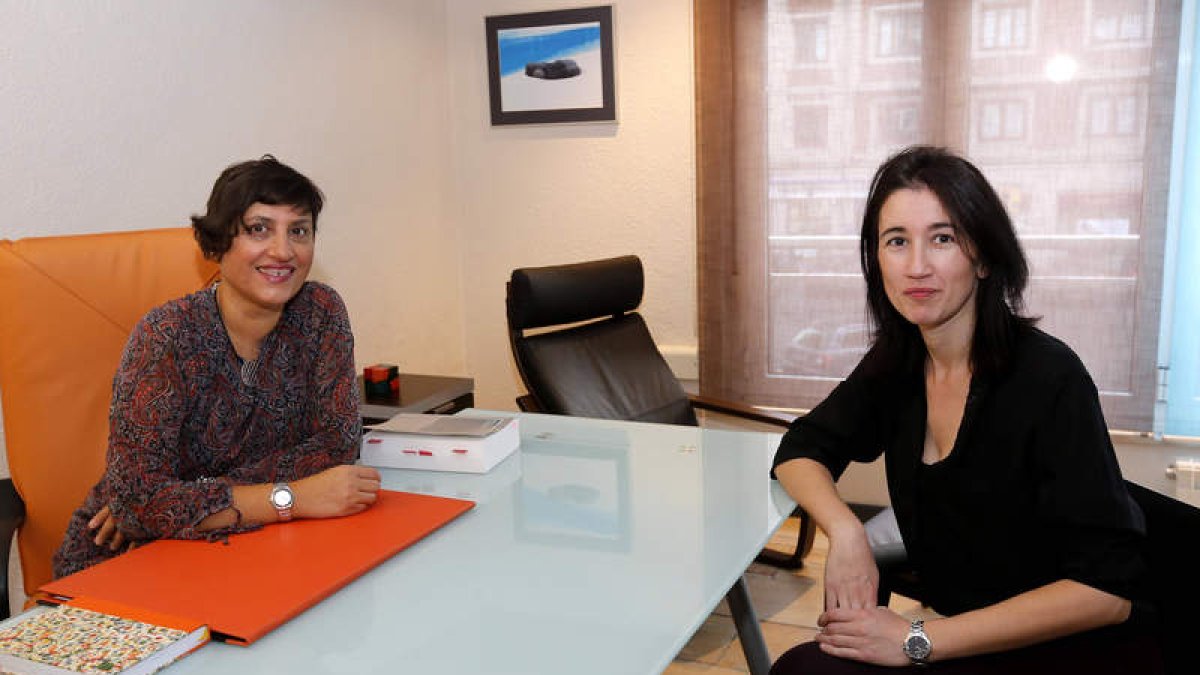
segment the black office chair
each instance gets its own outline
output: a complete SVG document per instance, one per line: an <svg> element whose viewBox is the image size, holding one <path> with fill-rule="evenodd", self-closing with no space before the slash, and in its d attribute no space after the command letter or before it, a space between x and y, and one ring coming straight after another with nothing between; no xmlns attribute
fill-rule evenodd
<svg viewBox="0 0 1200 675"><path fill-rule="evenodd" d="M1157 635L1168 675L1189 675L1195 672L1194 649L1190 642L1200 631L1200 617L1196 614L1200 603L1200 586L1192 581L1200 556L1200 509L1126 480L1127 489L1145 515L1147 535L1145 552L1148 569L1148 593L1156 611ZM921 600L920 579L897 555L881 561L879 555L881 578L878 603L886 606L892 592L917 600Z"/></svg>
<svg viewBox="0 0 1200 675"><path fill-rule="evenodd" d="M529 394L516 399L522 411L697 426L696 407L785 427L792 420L788 416L745 405L688 395L667 365L637 309L644 291L643 265L635 255L590 262L513 270L507 291L507 312L510 340L516 364ZM798 569L812 545L815 528L808 515L798 509L793 515L800 519L799 537L793 553L764 548L757 560L788 569Z"/></svg>
<svg viewBox="0 0 1200 675"><path fill-rule="evenodd" d="M1194 582L1196 566L1200 558L1200 509L1126 480L1127 487L1145 515L1147 531L1146 555L1150 582L1149 593L1157 611L1158 637L1168 675L1180 675L1196 672L1195 651L1191 642L1200 632L1200 618L1196 615L1200 604L1200 586Z"/></svg>

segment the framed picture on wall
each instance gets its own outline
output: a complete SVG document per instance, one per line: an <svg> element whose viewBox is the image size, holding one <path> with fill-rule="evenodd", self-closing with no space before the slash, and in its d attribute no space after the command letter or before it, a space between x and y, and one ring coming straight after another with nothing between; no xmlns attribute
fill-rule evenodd
<svg viewBox="0 0 1200 675"><path fill-rule="evenodd" d="M574 122L615 121L615 89L614 84L612 6L596 7L486 17L491 121L492 125Z"/></svg>

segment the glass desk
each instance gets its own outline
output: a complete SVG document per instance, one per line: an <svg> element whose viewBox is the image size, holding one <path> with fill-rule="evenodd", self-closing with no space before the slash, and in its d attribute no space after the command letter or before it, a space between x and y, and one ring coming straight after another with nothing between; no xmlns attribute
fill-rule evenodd
<svg viewBox="0 0 1200 675"><path fill-rule="evenodd" d="M498 674L585 673L630 675L661 673L731 587L744 589L741 575L795 505L767 474L780 435L527 414L468 411L461 414L516 416L521 423L522 447L486 475L383 469L384 488L473 499L478 507L388 561L247 648L213 642L169 667L168 673L347 673ZM730 604L734 611L753 621L753 608ZM766 658L756 621L752 630Z"/></svg>

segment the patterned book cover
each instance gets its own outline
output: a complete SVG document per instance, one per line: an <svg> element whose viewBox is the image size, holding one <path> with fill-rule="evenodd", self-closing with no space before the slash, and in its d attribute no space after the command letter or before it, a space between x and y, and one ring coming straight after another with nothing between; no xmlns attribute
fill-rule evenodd
<svg viewBox="0 0 1200 675"><path fill-rule="evenodd" d="M0 629L0 653L77 673L120 673L189 635L186 631L158 626L65 605L50 608L33 610L25 618L17 617ZM0 667L0 673L14 666Z"/></svg>

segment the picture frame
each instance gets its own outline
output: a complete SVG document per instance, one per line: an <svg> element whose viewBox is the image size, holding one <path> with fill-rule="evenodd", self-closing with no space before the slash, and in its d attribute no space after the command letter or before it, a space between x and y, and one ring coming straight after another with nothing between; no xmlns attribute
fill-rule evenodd
<svg viewBox="0 0 1200 675"><path fill-rule="evenodd" d="M612 5L485 17L488 63L491 125L616 121L614 75Z"/></svg>

